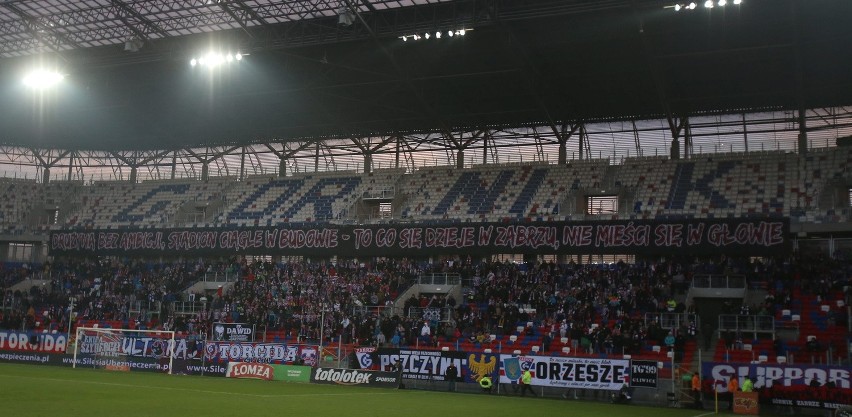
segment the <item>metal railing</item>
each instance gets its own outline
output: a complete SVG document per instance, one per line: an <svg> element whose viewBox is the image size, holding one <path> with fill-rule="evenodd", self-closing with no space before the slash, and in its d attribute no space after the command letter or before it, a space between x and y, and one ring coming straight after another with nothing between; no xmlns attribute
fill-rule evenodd
<svg viewBox="0 0 852 417"><path fill-rule="evenodd" d="M198 313L207 309L207 303L199 301L185 301L183 302L172 302L169 307L171 311L175 314L190 315L194 315Z"/></svg>
<svg viewBox="0 0 852 417"><path fill-rule="evenodd" d="M700 324L698 315L693 313L646 313L644 318L646 326L655 323L662 328L667 329L675 329L684 326L688 326L693 322L697 330L700 329Z"/></svg>
<svg viewBox="0 0 852 417"><path fill-rule="evenodd" d="M235 272L227 271L217 271L215 272L205 272L203 279L204 282L236 282L239 275Z"/></svg>
<svg viewBox="0 0 852 417"><path fill-rule="evenodd" d="M692 286L695 288L706 288L729 289L746 289L746 280L744 275L707 275L703 274L701 275L694 275L692 282Z"/></svg>
<svg viewBox="0 0 852 417"><path fill-rule="evenodd" d="M461 282L461 276L457 273L430 273L428 274L423 274L418 277L418 284L423 285L459 285Z"/></svg>
<svg viewBox="0 0 852 417"><path fill-rule="evenodd" d="M411 318L429 320L434 320L442 322L450 321L452 317L452 309L448 307L440 308L432 308L410 307L407 312L407 316Z"/></svg>
<svg viewBox="0 0 852 417"><path fill-rule="evenodd" d="M729 332L751 333L756 340L759 333L774 335L776 329L774 317L767 315L719 315L719 329L720 335L724 332Z"/></svg>

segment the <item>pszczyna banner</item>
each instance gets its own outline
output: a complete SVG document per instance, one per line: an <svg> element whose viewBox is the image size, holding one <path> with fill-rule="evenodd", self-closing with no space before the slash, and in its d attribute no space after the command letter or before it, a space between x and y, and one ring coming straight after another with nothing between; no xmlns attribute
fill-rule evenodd
<svg viewBox="0 0 852 417"><path fill-rule="evenodd" d="M458 381L471 382L476 382L483 376L487 374L494 377L496 372L498 359L496 354L470 353L458 351L440 351L387 348L358 348L355 353L359 366L363 369L379 370L389 372L393 370L398 359L403 379L416 379L423 380L444 381L447 369L451 363L457 367Z"/></svg>
<svg viewBox="0 0 852 417"><path fill-rule="evenodd" d="M354 257L359 256L419 256L445 253L461 249L468 253L512 253L547 254L570 253L605 254L609 253L668 254L673 250L706 254L731 253L756 255L773 254L789 250L789 219L779 218L770 220L737 219L715 220L654 221L646 220L620 221L535 222L519 224L491 223L433 225L425 226L410 225L360 226L336 225L251 228L140 229L78 231L55 231L50 234L49 248L51 255L83 255L90 254L123 256L136 255L224 255L238 253Z"/></svg>
<svg viewBox="0 0 852 417"><path fill-rule="evenodd" d="M760 402L774 405L832 409L852 404L852 371L849 367L841 366L762 364L736 364L705 362L702 366L702 373L713 381L715 390L719 392L727 392L727 381L734 376L738 378L741 386L746 376L750 377L760 397Z"/></svg>
<svg viewBox="0 0 852 417"><path fill-rule="evenodd" d="M617 390L628 382L630 370L630 360L619 360L586 358L535 356L518 356L501 354L500 359L502 365L500 369L500 383L518 383L524 371L529 370L532 376L532 385L584 389Z"/></svg>

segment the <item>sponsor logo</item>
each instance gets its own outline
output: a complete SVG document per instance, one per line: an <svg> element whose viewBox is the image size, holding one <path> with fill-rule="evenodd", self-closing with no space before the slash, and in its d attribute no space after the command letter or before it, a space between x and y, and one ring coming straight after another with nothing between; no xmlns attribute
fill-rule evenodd
<svg viewBox="0 0 852 417"><path fill-rule="evenodd" d="M344 385L369 384L372 374L365 372L354 370L348 371L342 370L317 368L315 375L315 381L331 382Z"/></svg>
<svg viewBox="0 0 852 417"><path fill-rule="evenodd" d="M228 377L237 378L246 378L268 380L272 380L274 370L271 365L255 363L230 363L229 368Z"/></svg>

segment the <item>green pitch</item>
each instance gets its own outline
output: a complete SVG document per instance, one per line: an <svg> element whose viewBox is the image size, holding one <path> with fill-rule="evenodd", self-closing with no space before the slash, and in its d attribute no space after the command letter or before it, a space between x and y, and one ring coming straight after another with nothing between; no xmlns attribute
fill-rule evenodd
<svg viewBox="0 0 852 417"><path fill-rule="evenodd" d="M220 416L377 417L530 416L627 417L695 417L707 413L696 410L642 407L633 405L613 405L591 402L448 393L413 390L399 390L291 383L140 373L130 373L25 365L0 364L0 403L4 409L3 415L50 416Z"/></svg>

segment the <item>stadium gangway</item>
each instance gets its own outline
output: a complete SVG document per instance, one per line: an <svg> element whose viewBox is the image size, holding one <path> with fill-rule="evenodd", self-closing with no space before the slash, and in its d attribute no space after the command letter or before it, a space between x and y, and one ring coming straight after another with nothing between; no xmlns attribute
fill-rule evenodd
<svg viewBox="0 0 852 417"><path fill-rule="evenodd" d="M746 280L744 275L724 275L702 274L698 274L693 277L692 283L692 287L696 288L719 289L746 289Z"/></svg>
<svg viewBox="0 0 852 417"><path fill-rule="evenodd" d="M204 282L236 282L238 277L238 273L234 272L226 271L217 271L215 272L206 272L203 277Z"/></svg>
<svg viewBox="0 0 852 417"><path fill-rule="evenodd" d="M194 315L202 311L207 311L207 303L200 301L185 301L183 302L173 302L168 306L170 311L174 314L189 315Z"/></svg>
<svg viewBox="0 0 852 417"><path fill-rule="evenodd" d="M719 316L719 331L720 337L723 337L723 332L738 332L742 335L749 334L753 336L750 340L754 340L758 338L758 334L768 334L774 339L776 330L774 317L767 315L742 315L724 314Z"/></svg>
<svg viewBox="0 0 852 417"><path fill-rule="evenodd" d="M459 285L461 282L461 276L457 273L429 273L427 274L423 274L418 277L418 284L423 285Z"/></svg>
<svg viewBox="0 0 852 417"><path fill-rule="evenodd" d="M700 329L700 320L697 314L691 313L670 313L664 312L662 313L645 313L644 319L646 327L652 323L655 323L662 328L670 330L679 328L682 326L688 326L692 323L694 323L696 329Z"/></svg>

